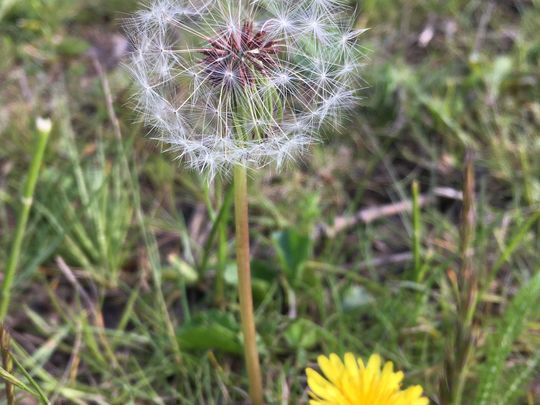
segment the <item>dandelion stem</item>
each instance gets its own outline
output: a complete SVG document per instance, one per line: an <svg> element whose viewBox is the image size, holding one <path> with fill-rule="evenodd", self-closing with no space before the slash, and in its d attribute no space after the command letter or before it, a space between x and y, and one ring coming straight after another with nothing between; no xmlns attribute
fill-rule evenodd
<svg viewBox="0 0 540 405"><path fill-rule="evenodd" d="M216 182L216 198L221 207L220 211L216 219L218 222L217 234L218 252L218 263L216 275L215 296L215 302L220 308L224 309L225 300L224 296L225 286L224 275L225 271L227 251L226 230L227 221L222 218L229 212L231 199L228 194L226 197L223 192L224 190L224 185L222 181L218 180Z"/></svg>
<svg viewBox="0 0 540 405"><path fill-rule="evenodd" d="M6 267L0 297L0 321L4 320L7 314L11 297L11 290L14 279L15 273L18 263L27 222L32 204L33 196L45 150L50 132L50 121L38 119L37 141L27 179L24 187L21 201L22 205L19 215L13 243Z"/></svg>
<svg viewBox="0 0 540 405"><path fill-rule="evenodd" d="M249 381L249 391L252 405L263 405L263 400L262 381L258 354L256 344L256 335L251 283L249 242L248 210L247 191L247 179L246 168L241 166L235 166L234 171L235 222L236 226L236 245L238 276L238 284L242 329L243 329L245 358Z"/></svg>

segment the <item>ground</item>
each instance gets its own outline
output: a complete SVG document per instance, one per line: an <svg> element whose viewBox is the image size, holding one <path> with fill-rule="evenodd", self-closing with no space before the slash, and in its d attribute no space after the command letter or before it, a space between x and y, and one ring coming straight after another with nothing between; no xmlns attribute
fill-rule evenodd
<svg viewBox="0 0 540 405"><path fill-rule="evenodd" d="M279 173L270 168L250 173L250 218L255 302L266 399L269 404L308 403L304 368L315 365L318 354L353 352L365 357L376 351L406 373L405 385L421 384L433 403L445 400L445 381L464 378L463 404L532 404L540 402L539 268L540 148L540 3L536 0L467 1L405 0L365 0L357 2L357 27L370 28L360 39L365 51L363 102L337 131L330 132L302 159ZM136 1L29 0L19 2L4 0L0 9L0 263L6 263L11 252L23 188L35 145L35 118L51 117L53 125L24 238L6 326L12 337L11 352L18 364L12 373L34 391L38 385L52 403L72 404L188 404L241 403L246 400L247 382L243 365L236 288L233 221L229 198L230 178L218 179L210 184L153 141L133 110L131 81L123 65L129 48L121 21L140 4ZM33 396L17 388L18 403L37 403ZM469 323L464 315L464 307L475 310Z"/></svg>

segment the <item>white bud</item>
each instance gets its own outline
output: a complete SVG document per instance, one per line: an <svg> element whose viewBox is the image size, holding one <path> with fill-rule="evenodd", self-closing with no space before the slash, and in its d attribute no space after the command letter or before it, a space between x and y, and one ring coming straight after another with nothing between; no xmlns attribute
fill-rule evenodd
<svg viewBox="0 0 540 405"><path fill-rule="evenodd" d="M52 128L52 122L49 118L45 118L39 117L36 120L36 127L39 132L44 134L48 134L51 132Z"/></svg>

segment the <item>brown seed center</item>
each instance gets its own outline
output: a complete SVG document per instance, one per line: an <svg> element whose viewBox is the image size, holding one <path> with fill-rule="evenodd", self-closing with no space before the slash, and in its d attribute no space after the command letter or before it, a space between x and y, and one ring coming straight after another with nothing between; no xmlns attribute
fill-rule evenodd
<svg viewBox="0 0 540 405"><path fill-rule="evenodd" d="M208 40L209 47L202 50L204 57L201 63L205 66L204 71L212 83L234 90L237 86L244 86L253 84L258 74L268 75L277 64L276 55L279 51L279 43L269 37L266 31L262 30L255 31L252 22L245 21L240 29L233 29L227 30Z"/></svg>

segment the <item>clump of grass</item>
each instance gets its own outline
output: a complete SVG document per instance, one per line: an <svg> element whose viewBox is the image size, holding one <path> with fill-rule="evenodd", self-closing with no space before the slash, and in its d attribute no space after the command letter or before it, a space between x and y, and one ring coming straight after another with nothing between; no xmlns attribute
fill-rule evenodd
<svg viewBox="0 0 540 405"><path fill-rule="evenodd" d="M443 374L440 385L440 398L443 404L461 404L470 366L472 355L475 349L476 331L473 324L477 308L480 272L474 260L474 244L476 225L476 213L474 165L473 157L469 154L465 162L465 170L463 192L463 205L461 214L460 235L460 257L461 265L459 271L449 273L450 283L454 291L456 311L454 323L454 332L448 340Z"/></svg>

